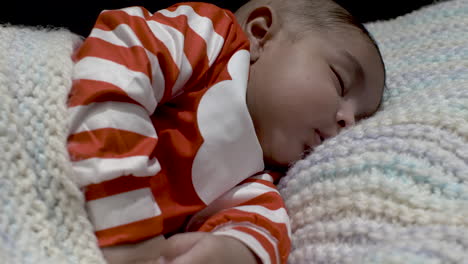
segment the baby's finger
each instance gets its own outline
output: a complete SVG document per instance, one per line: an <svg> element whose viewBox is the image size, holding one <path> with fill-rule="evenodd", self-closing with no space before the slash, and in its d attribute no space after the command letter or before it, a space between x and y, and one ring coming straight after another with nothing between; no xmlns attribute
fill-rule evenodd
<svg viewBox="0 0 468 264"><path fill-rule="evenodd" d="M189 251L182 254L178 256L170 261L168 261L164 264L188 264L186 263L195 264L204 264L208 263L213 264L217 264L217 263L214 256L210 256L209 254L210 253L205 250L207 246L201 245L203 243L197 243L199 244L193 246Z"/></svg>
<svg viewBox="0 0 468 264"><path fill-rule="evenodd" d="M260 262L252 251L244 244L240 241L234 238L224 236L208 235L195 244L185 253L177 257L168 263L173 264L207 264L205 263L214 264L219 264L258 263Z"/></svg>
<svg viewBox="0 0 468 264"><path fill-rule="evenodd" d="M165 246L161 253L161 255L165 260L170 261L186 253L195 246L197 242L201 240L208 235L207 233L201 232L192 232L190 233L185 233L177 234L173 236L166 240ZM187 262L190 263L192 262Z"/></svg>
<svg viewBox="0 0 468 264"><path fill-rule="evenodd" d="M115 246L101 249L102 252L107 262L116 264L121 263L131 263L140 264L153 263L159 256L165 245L166 241L163 236L158 236L139 243L133 244L128 244Z"/></svg>
<svg viewBox="0 0 468 264"><path fill-rule="evenodd" d="M208 235L201 239L191 248L186 253L182 254L168 263L173 264L188 264L186 263L195 264L204 264L208 263L213 264L224 264L228 263L225 257L226 253L225 251L230 249L219 239L220 238L213 235Z"/></svg>

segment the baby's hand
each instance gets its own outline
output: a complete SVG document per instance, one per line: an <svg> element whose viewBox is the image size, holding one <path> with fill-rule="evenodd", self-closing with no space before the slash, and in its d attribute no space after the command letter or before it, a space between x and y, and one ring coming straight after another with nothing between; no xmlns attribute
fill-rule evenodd
<svg viewBox="0 0 468 264"><path fill-rule="evenodd" d="M204 264L209 263L218 264L227 264L231 263L236 264L240 263L253 264L259 263L254 253L245 245L237 239L225 236L219 236L203 232L192 232L190 233L184 233L175 235L168 239L162 252L158 264Z"/></svg>

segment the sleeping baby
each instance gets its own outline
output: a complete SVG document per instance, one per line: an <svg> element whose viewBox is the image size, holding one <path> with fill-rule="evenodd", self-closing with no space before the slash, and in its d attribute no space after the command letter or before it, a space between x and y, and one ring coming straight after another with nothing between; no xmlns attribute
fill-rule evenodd
<svg viewBox="0 0 468 264"><path fill-rule="evenodd" d="M68 103L71 119L68 147L75 174L86 198L86 208L105 258L111 263L286 263L290 248L290 228L288 216L282 200L274 184L288 167L320 144L361 119L372 115L379 108L385 81L384 65L378 48L365 28L344 9L330 0L251 0L234 13L202 2L183 3L152 13L140 6L101 12L91 33L74 55L75 65L72 88Z"/></svg>

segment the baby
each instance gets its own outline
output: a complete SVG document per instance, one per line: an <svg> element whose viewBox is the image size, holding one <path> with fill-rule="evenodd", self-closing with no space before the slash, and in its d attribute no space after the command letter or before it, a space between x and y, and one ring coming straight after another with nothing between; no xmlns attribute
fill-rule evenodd
<svg viewBox="0 0 468 264"><path fill-rule="evenodd" d="M279 179L282 171L326 140L363 118L370 116L379 108L385 80L385 70L378 48L365 29L345 10L330 0L251 0L234 14L207 3L182 3L152 14L144 8L136 7L102 12L89 36L74 56L76 64L72 89L69 100L71 123L68 147L74 168L76 180L85 193L87 210L105 257L110 263L135 263L142 261L167 263L286 263L290 248L290 225L283 202L273 183Z"/></svg>

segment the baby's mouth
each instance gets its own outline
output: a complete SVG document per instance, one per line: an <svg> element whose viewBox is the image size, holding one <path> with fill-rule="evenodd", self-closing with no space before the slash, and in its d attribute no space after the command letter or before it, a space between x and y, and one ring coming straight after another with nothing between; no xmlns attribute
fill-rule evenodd
<svg viewBox="0 0 468 264"><path fill-rule="evenodd" d="M315 147L321 144L325 139L322 135L318 129L316 129L315 132L316 140L316 144L312 145L304 144L302 158L304 158L314 151Z"/></svg>
<svg viewBox="0 0 468 264"><path fill-rule="evenodd" d="M325 139L321 132L319 131L321 130L315 129L315 131L317 138L318 144L316 145L320 145Z"/></svg>
<svg viewBox="0 0 468 264"><path fill-rule="evenodd" d="M301 156L302 159L306 157L311 153L312 153L314 149L313 147L305 146L304 145L304 150L302 154L302 158Z"/></svg>

